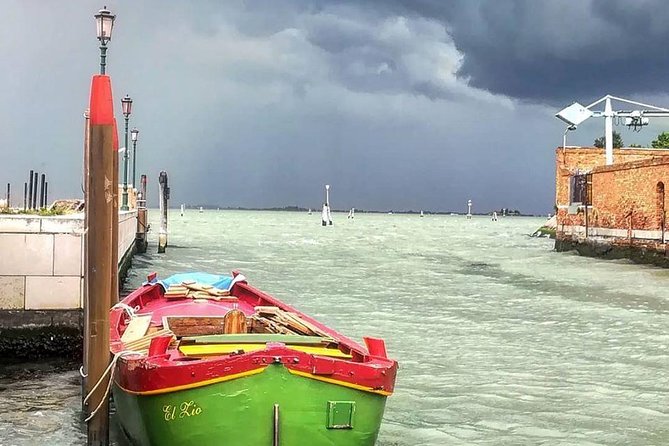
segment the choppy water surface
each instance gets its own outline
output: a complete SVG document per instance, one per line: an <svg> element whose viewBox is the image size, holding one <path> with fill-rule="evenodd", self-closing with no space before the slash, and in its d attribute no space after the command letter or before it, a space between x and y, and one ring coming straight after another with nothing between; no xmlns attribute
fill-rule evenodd
<svg viewBox="0 0 669 446"><path fill-rule="evenodd" d="M357 339L368 334L386 339L389 353L401 362L396 392L388 401L379 446L449 445L668 445L669 437L669 271L619 262L609 262L552 252L552 241L526 237L541 223L542 219L507 218L495 223L481 217L468 221L460 216L357 215L354 222L335 214L335 227L321 228L319 215L274 212L188 211L182 218L176 210L170 214L169 245L166 255L155 255L155 233L148 254L135 259L128 286L138 286L148 272L171 273L190 270L218 272L241 269L253 284ZM0 445L81 444L84 438L77 415L80 398L76 371L48 371L28 376L26 380L6 379L0 383ZM153 227L157 228L157 212L152 212Z"/></svg>

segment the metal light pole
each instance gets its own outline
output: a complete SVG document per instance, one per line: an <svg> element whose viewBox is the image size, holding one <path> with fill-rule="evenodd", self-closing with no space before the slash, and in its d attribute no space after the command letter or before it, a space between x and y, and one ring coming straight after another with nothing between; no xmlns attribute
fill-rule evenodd
<svg viewBox="0 0 669 446"><path fill-rule="evenodd" d="M131 138L133 145L133 159L132 163L133 167L132 172L132 182L133 188L137 189L135 185L136 185L135 181L136 177L136 148L138 137L139 131L136 127L131 130Z"/></svg>
<svg viewBox="0 0 669 446"><path fill-rule="evenodd" d="M100 42L100 74L105 74L106 70L106 60L107 44L111 39L112 31L115 17L105 6L95 15L97 32L97 37Z"/></svg>
<svg viewBox="0 0 669 446"><path fill-rule="evenodd" d="M563 149L566 148L566 138L567 134L569 131L573 131L577 129L577 126L575 125L571 125L567 127L563 135L563 143L562 147Z"/></svg>
<svg viewBox="0 0 669 446"><path fill-rule="evenodd" d="M555 116L574 128L590 117L601 117L605 118L605 147L606 165L610 165L614 163L613 151L613 118L619 119L624 118L624 125L638 131L649 124L649 118L656 117L669 117L669 109L655 106L610 95L606 95L598 100L586 106L584 106L576 102L558 112ZM635 106L641 108L633 110L613 110L612 101L616 101ZM593 107L604 102L604 110L592 110Z"/></svg>
<svg viewBox="0 0 669 446"><path fill-rule="evenodd" d="M614 116L612 108L611 100L608 96L605 100L605 106L603 115L605 119L605 147L606 165L610 165L613 164L613 116Z"/></svg>
<svg viewBox="0 0 669 446"><path fill-rule="evenodd" d="M121 101L123 114L125 119L125 129L124 136L125 150L123 156L123 189L121 210L125 211L129 210L128 203L128 123L133 101L127 94Z"/></svg>

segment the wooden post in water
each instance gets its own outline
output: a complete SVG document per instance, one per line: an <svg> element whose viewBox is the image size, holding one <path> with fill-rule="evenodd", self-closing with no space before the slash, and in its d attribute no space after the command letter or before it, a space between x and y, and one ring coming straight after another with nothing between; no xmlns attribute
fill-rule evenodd
<svg viewBox="0 0 669 446"><path fill-rule="evenodd" d="M113 267L112 276L112 282L113 286L112 293L112 301L115 305L119 300L119 295L120 287L118 273L118 264L119 260L118 247L119 221L119 204L118 200L119 196L119 151L118 153L119 146L118 131L115 117L113 123L113 140L114 156L113 160L114 164L113 169L113 196L114 212L112 218L112 247L111 254Z"/></svg>
<svg viewBox="0 0 669 446"><path fill-rule="evenodd" d="M88 209L90 201L89 198L89 163L90 143L89 139L90 131L90 112L87 108L83 115L85 120L83 154L84 159L82 177L82 185L83 189L85 210L84 219L84 228L88 228ZM83 402L86 395L88 370L87 367L88 349L89 340L88 336L83 335L83 364L82 368L83 372L81 385L82 391L82 412L87 413L86 409ZM83 240L84 245L83 264L84 272L83 289L83 299L86 306L88 301L88 264L88 236L84 235ZM84 311L84 334L89 332L89 311Z"/></svg>
<svg viewBox="0 0 669 446"><path fill-rule="evenodd" d="M39 175L38 172L34 172L33 185L33 194L32 209L36 209L37 203L37 197L38 191L37 193L38 179Z"/></svg>
<svg viewBox="0 0 669 446"><path fill-rule="evenodd" d="M39 209L43 209L45 205L44 195L45 193L45 181L46 181L44 172L41 174L40 185L39 208Z"/></svg>
<svg viewBox="0 0 669 446"><path fill-rule="evenodd" d="M27 204L27 208L25 209L32 209L33 191L33 170L30 170L29 177L29 192Z"/></svg>
<svg viewBox="0 0 669 446"><path fill-rule="evenodd" d="M168 179L167 172L161 170L159 177L159 189L160 193L159 200L160 214L161 218L160 223L158 247L158 253L164 253L167 245L167 211L169 195Z"/></svg>
<svg viewBox="0 0 669 446"><path fill-rule="evenodd" d="M28 186L27 182L24 182L24 198L23 203L24 211L28 210L27 209L27 202Z"/></svg>
<svg viewBox="0 0 669 446"><path fill-rule="evenodd" d="M87 446L107 446L109 442L109 415L108 398L106 391L108 376L103 379L103 374L110 361L109 340L109 312L112 302L112 272L117 269L112 260L112 219L117 210L114 206L117 185L113 181L114 158L118 155L114 148L114 135L115 129L111 85L110 78L105 75L94 75L92 81L90 103L89 170L87 190L88 200L86 208L88 226L86 247L88 260L86 274L88 290L84 307L88 323L85 336L88 340L87 358L85 358L88 375L86 382L86 390L87 396L99 381L103 381L88 401L85 413L92 416L87 427Z"/></svg>
<svg viewBox="0 0 669 446"><path fill-rule="evenodd" d="M136 201L137 203L137 219L136 242L136 246L137 252L145 253L147 249L147 219L146 196L146 182L147 180L146 175L140 175L140 186Z"/></svg>
<svg viewBox="0 0 669 446"><path fill-rule="evenodd" d="M10 190L11 188L10 183L7 183L6 203L6 205L8 209L11 208L11 204L10 201L11 197Z"/></svg>

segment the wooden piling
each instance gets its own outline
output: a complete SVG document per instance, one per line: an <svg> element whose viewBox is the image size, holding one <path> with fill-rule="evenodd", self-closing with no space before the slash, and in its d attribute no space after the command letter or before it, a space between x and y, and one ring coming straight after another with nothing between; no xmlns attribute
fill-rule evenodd
<svg viewBox="0 0 669 446"><path fill-rule="evenodd" d="M89 160L90 146L89 142L90 128L90 111L87 109L84 113L84 133L83 156L84 160L83 165L82 180L84 197L85 209L89 207L89 184ZM88 336L83 336L83 370L81 386L82 392L82 412L87 413L86 409L83 403L86 394L88 369L87 370L88 347L89 341ZM88 277L87 273L89 264L88 259L88 237L84 236L83 241L84 245L83 266L84 270L83 291L83 298L85 303L88 302ZM89 328L88 312L84 310L84 334L89 332ZM84 216L84 228L88 228L88 217L89 213L86 209Z"/></svg>
<svg viewBox="0 0 669 446"><path fill-rule="evenodd" d="M39 209L43 209L45 206L44 193L45 195L45 174L43 173L41 174L40 185L39 208Z"/></svg>
<svg viewBox="0 0 669 446"><path fill-rule="evenodd" d="M11 192L10 194L11 187L10 183L7 183L6 203L7 208L11 208L11 202L10 204L11 198Z"/></svg>
<svg viewBox="0 0 669 446"><path fill-rule="evenodd" d="M136 250L140 253L145 253L147 249L147 233L148 225L147 218L146 195L146 183L147 179L146 175L140 175L140 186L136 201L137 205L137 218L136 241Z"/></svg>
<svg viewBox="0 0 669 446"><path fill-rule="evenodd" d="M27 209L32 209L33 193L33 176L34 178L33 170L30 170L29 175L29 192L27 206L26 210Z"/></svg>
<svg viewBox="0 0 669 446"><path fill-rule="evenodd" d="M111 252L113 268L112 275L113 290L112 301L115 305L119 300L120 286L118 272L118 264L119 260L118 251L119 217L119 189L118 185L119 177L119 150L118 130L115 118L113 121L113 146L115 155L113 159L114 164L113 169L113 194L114 212L112 218L112 250Z"/></svg>
<svg viewBox="0 0 669 446"><path fill-rule="evenodd" d="M33 190L32 205L32 209L36 209L37 203L37 197L38 191L37 193L38 180L39 174L36 172L34 172L33 183Z"/></svg>
<svg viewBox="0 0 669 446"><path fill-rule="evenodd" d="M27 209L27 202L28 186L27 182L24 182L24 195L23 206L25 212Z"/></svg>
<svg viewBox="0 0 669 446"><path fill-rule="evenodd" d="M113 216L118 214L114 204L114 189L118 187L114 180L114 158L118 157L114 149L114 118L110 77L103 75L95 75L92 82L90 104L89 168L86 209L88 225L86 249L88 261L86 275L88 286L88 293L85 304L85 311L88 322L85 335L88 339L88 345L86 361L88 376L86 383L86 393L90 393L98 381L103 381L89 399L86 412L88 416L99 406L98 410L88 423L87 437L89 446L107 446L109 442L109 411L106 387L108 377L103 378L103 374L109 362L109 312L112 302L112 272L118 268L112 262L112 224Z"/></svg>
<svg viewBox="0 0 669 446"><path fill-rule="evenodd" d="M158 253L164 253L167 245L167 215L169 192L167 172L161 170L159 177L159 189L160 197L159 195L160 219L160 224L158 246Z"/></svg>

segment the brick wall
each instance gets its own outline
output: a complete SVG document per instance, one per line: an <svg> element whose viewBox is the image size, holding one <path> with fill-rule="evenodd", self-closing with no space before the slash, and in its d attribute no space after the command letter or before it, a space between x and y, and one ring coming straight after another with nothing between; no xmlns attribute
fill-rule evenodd
<svg viewBox="0 0 669 446"><path fill-rule="evenodd" d="M604 149L590 148L558 148L556 152L556 197L558 228L559 233L562 226L586 226L585 208L581 207L577 214L568 214L570 177L576 170L589 171L592 175L592 205L588 207L587 226L593 228L655 231L662 230L666 213L669 209L668 190L663 194L664 186L669 187L669 151L653 149L614 149L614 164L606 167Z"/></svg>

